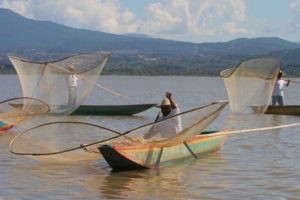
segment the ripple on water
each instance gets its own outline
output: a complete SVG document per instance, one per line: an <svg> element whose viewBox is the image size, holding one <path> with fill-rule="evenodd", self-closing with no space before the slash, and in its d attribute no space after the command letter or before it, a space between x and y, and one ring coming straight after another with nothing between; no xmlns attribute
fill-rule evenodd
<svg viewBox="0 0 300 200"><path fill-rule="evenodd" d="M97 161L92 163L81 162L71 163L43 163L9 153L7 146L12 137L0 135L0 199L123 199L277 199L299 199L300 195L300 126L286 129L245 134L230 135L221 151L217 154L168 167L157 170L136 170L125 172L112 173L110 168L104 160ZM190 108L213 101L227 98L223 80L218 78L198 77L101 77L101 84L108 86L113 90L122 91L125 96L135 97L130 104L160 102L167 90L172 91L176 102L180 103L182 110ZM299 122L300 117L288 116L262 115L236 115L228 112L228 108L226 108L211 128L230 128L234 130L272 126ZM133 118L79 117L78 120L86 120L101 124L123 131L153 120L158 110L153 108ZM94 88L92 95L87 99L86 104L127 104L122 100ZM300 97L299 88L289 87L286 92L295 96L292 100L286 97L287 104L297 104ZM21 91L17 84L15 89L7 88L5 84L0 84L3 99L10 96L4 96L15 92L12 96L17 96ZM14 83L18 80L16 76L5 76L1 81Z"/></svg>

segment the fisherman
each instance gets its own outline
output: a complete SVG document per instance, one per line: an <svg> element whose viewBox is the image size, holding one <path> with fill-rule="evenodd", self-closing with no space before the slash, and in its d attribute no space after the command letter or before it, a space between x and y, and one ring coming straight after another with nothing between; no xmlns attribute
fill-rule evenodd
<svg viewBox="0 0 300 200"><path fill-rule="evenodd" d="M74 69L75 68L71 65L67 67L67 69L70 73L67 78L68 86L68 103L67 105L72 107L76 105L76 89L78 85L78 80L79 80L77 76L75 74Z"/></svg>
<svg viewBox="0 0 300 200"><path fill-rule="evenodd" d="M276 82L274 88L272 96L272 106L274 106L278 103L279 106L283 106L283 99L284 95L283 94L283 90L284 86L288 87L290 82L290 80L285 80L281 79L283 75L283 73L281 70L278 74Z"/></svg>
<svg viewBox="0 0 300 200"><path fill-rule="evenodd" d="M182 131L181 117L180 116L176 116L170 119L166 119L171 117L180 113L180 111L178 107L175 103L172 98L172 94L171 92L167 92L166 94L166 98L162 101L160 106L161 110L157 116L156 120L154 121L157 122L162 121L162 122L154 124L150 130L144 135L144 139L148 139L153 137L154 136L158 133L160 133L161 137L164 138L169 138L175 135L181 131Z"/></svg>

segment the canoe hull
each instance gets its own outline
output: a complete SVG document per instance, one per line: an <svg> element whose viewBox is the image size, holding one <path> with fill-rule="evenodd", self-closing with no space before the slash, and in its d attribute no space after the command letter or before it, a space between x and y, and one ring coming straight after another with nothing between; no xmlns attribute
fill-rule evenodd
<svg viewBox="0 0 300 200"><path fill-rule="evenodd" d="M143 168L160 168L168 166L178 162L181 162L187 159L196 159L218 151L222 147L225 142L227 135L218 136L196 137L175 146L163 148L153 147L149 145L127 146L119 146L103 145L99 147L99 149L105 159L111 167L115 170L127 170Z"/></svg>
<svg viewBox="0 0 300 200"><path fill-rule="evenodd" d="M267 110L266 110L265 114L269 114L286 115L300 115L300 106L298 105L288 105L284 106L268 106Z"/></svg>
<svg viewBox="0 0 300 200"><path fill-rule="evenodd" d="M74 111L71 115L133 115L139 113L148 109L156 105L157 104L136 104L134 105L82 105Z"/></svg>

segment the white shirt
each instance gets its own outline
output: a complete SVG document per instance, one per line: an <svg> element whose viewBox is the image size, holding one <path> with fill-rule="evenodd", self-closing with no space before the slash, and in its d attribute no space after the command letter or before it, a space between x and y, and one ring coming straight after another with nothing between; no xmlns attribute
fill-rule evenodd
<svg viewBox="0 0 300 200"><path fill-rule="evenodd" d="M181 117L179 116L177 116L172 118L153 125L152 129L145 135L145 138L150 138L154 136L158 133L160 133L161 137L164 138L168 138L173 136L182 131ZM168 116L164 116L162 114L157 120L157 122L162 120L173 116L180 113L180 112L179 108L172 109Z"/></svg>
<svg viewBox="0 0 300 200"><path fill-rule="evenodd" d="M76 75L72 74L71 74L69 75L68 76L68 85L71 86L76 87L77 85L78 77Z"/></svg>
<svg viewBox="0 0 300 200"><path fill-rule="evenodd" d="M281 79L277 79L275 84L272 96L284 96L283 93L283 89L285 85L286 87L287 81Z"/></svg>

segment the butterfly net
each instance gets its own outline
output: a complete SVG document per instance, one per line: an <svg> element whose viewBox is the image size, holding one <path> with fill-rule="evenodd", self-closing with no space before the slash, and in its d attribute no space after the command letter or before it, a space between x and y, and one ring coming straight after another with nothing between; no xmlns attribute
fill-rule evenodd
<svg viewBox="0 0 300 200"><path fill-rule="evenodd" d="M280 70L280 63L276 59L270 58L257 58L253 59L250 59L240 63L237 67L224 70L219 74L223 77L227 91L229 99L230 108L231 112L246 113L264 113L266 110L270 101L273 90L277 76Z"/></svg>
<svg viewBox="0 0 300 200"><path fill-rule="evenodd" d="M0 102L0 121L8 125L15 125L22 124L39 117L48 113L50 109L48 105L44 102L38 99L27 97L22 97L18 98L15 98Z"/></svg>
<svg viewBox="0 0 300 200"><path fill-rule="evenodd" d="M27 156L40 161L67 161L90 160L100 159L102 156L97 148L103 144L118 145L150 145L154 147L166 147L175 145L183 142L199 134L211 124L216 119L228 102L226 101L218 101L187 111L183 112L161 121L148 124L122 133L99 125L82 122L54 122L40 125L22 132L15 136L9 146L9 150L13 153ZM144 135L157 126L162 126L166 123L171 124L177 123L179 119L182 125L182 130L170 138L161 138L159 133L152 138L144 139Z"/></svg>
<svg viewBox="0 0 300 200"><path fill-rule="evenodd" d="M109 54L104 52L97 52L93 53L81 54L72 56L53 62L45 62L41 63L33 62L15 57L9 56L9 58L16 70L22 87L23 96L37 98L47 103L50 107L50 113L59 114L68 114L75 110L86 98L91 91L103 68L109 58Z"/></svg>

